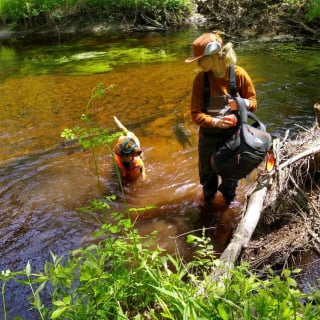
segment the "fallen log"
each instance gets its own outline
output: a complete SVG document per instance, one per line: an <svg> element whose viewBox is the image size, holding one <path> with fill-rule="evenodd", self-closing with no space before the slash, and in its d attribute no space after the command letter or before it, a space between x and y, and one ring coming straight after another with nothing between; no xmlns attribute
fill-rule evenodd
<svg viewBox="0 0 320 320"><path fill-rule="evenodd" d="M234 233L233 237L229 244L220 257L220 260L222 260L227 268L233 268L235 263L238 259L243 248L247 246L257 225L258 224L263 207L263 203L267 192L267 186L263 186L258 188L251 194L245 214Z"/></svg>

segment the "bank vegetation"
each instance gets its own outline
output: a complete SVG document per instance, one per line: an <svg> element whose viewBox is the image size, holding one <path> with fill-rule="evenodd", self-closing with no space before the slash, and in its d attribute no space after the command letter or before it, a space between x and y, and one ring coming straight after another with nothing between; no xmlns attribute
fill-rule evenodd
<svg viewBox="0 0 320 320"><path fill-rule="evenodd" d="M235 34L240 33L258 34L270 32L275 33L291 33L306 34L319 38L320 26L320 2L316 0L267 0L263 1L257 0L215 0L211 1L207 0L31 0L27 1L13 0L0 0L0 25L8 27L12 30L54 30L62 32L71 27L80 30L95 25L99 25L105 30L117 28L133 30L163 30L191 25L199 26L205 24L209 29L213 26L220 29Z"/></svg>

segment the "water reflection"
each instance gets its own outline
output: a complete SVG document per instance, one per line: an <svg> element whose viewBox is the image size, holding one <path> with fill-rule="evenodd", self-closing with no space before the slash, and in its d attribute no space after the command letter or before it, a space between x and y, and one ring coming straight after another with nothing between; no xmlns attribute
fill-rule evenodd
<svg viewBox="0 0 320 320"><path fill-rule="evenodd" d="M191 87L195 72L195 64L185 64L183 59L191 54L189 44L201 31L194 31L159 34L131 35L127 38L95 39L86 39L70 45L17 48L1 47L0 56L1 67L0 82L0 222L0 269L22 270L29 259L35 270L40 270L45 260L50 258L50 250L59 255L90 241L90 234L98 228L101 217L94 213L88 214L79 213L75 208L87 205L98 196L97 182L90 152L81 150L77 146L63 144L60 135L63 129L82 124L80 118L91 95L92 90L101 82L106 87L115 83L115 89L107 91L105 95L94 102L89 114L95 122L113 132L118 130L113 120L114 114L139 137L144 151L144 161L147 171L147 180L125 186L128 206L142 207L154 204L156 208L133 218L141 234L158 231L157 243L171 253L178 251L181 256L189 258L193 251L185 242L186 235L192 231L201 235L203 225L208 228L207 234L213 238L217 253L221 252L228 242L237 221L242 201L241 196L246 183L241 184L236 201L231 209L216 212L203 207L197 169L197 128L191 123L189 108ZM300 47L296 45L260 45L238 47L239 63L247 69L254 80L258 93L259 105L258 114L274 135L281 135L287 128L294 129L295 123L307 126L314 121L312 106L320 98L316 80L319 76L318 47ZM100 172L105 194L121 195L108 152L103 148L98 154ZM27 316L26 292L20 292L12 283L8 307L10 315ZM124 203L119 199L112 209L121 211ZM75 56L85 58L76 63L70 58ZM86 71L86 76L82 76L82 71L75 74L76 67ZM108 62L105 54L91 54L95 52L108 52ZM27 319L36 319L30 312ZM111 71L106 70L106 66L113 66Z"/></svg>

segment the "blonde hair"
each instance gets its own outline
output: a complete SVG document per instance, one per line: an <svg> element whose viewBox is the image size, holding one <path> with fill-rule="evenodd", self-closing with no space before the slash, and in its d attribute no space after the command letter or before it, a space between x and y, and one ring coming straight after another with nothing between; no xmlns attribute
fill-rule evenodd
<svg viewBox="0 0 320 320"><path fill-rule="evenodd" d="M233 48L233 44L231 42L227 42L223 47L220 53L219 54L221 58L223 58L226 64L231 63L236 64L237 61L237 57L235 52Z"/></svg>
<svg viewBox="0 0 320 320"><path fill-rule="evenodd" d="M230 42L228 43L222 47L221 51L213 54L214 55L211 55L212 59L213 67L212 69L214 74L217 78L221 78L224 77L226 70L227 65L231 63L236 64L237 59L235 51L233 50L233 46Z"/></svg>

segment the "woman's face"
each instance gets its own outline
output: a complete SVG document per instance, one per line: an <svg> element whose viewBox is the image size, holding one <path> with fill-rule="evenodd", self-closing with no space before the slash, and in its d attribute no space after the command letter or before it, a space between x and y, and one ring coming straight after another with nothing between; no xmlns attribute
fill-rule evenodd
<svg viewBox="0 0 320 320"><path fill-rule="evenodd" d="M205 56L199 59L198 60L198 66L202 68L205 72L212 70L214 74L217 78L221 78L224 77L225 73L226 65L224 61L224 59L220 58L218 54L212 54L214 55Z"/></svg>
<svg viewBox="0 0 320 320"><path fill-rule="evenodd" d="M206 72L210 71L213 67L212 55L211 57L211 55L209 56L204 56L199 59L198 60L198 66L200 67Z"/></svg>

